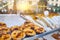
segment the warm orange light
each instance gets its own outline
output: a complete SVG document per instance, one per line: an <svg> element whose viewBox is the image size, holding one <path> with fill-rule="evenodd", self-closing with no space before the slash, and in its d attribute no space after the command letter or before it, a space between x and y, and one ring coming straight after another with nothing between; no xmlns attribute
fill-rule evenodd
<svg viewBox="0 0 60 40"><path fill-rule="evenodd" d="M27 3L21 3L20 5L19 3L17 9L19 10L23 10L22 11L30 9L30 5Z"/></svg>

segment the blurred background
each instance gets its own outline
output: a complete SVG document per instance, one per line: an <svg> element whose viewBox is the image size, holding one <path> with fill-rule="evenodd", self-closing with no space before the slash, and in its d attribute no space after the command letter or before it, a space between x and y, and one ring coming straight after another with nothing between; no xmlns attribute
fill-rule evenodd
<svg viewBox="0 0 60 40"><path fill-rule="evenodd" d="M46 9L49 10L50 14L52 12L56 13L60 13L60 2L59 4L60 0L0 0L0 14L11 14L24 13L43 13L45 9L46 11Z"/></svg>

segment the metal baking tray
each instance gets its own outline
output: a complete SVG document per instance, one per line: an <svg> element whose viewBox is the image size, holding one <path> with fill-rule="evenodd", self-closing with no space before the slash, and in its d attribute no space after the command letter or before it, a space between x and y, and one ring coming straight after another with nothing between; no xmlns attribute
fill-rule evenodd
<svg viewBox="0 0 60 40"><path fill-rule="evenodd" d="M60 26L60 16L55 16L51 18L47 17L43 17L41 18L37 17L36 21L35 19L34 21L39 24L45 28L47 27L48 28L54 29L55 28L59 28ZM24 17L29 20L32 20L34 19L29 15L27 17L26 14ZM30 19L30 18L31 18L32 19Z"/></svg>
<svg viewBox="0 0 60 40"><path fill-rule="evenodd" d="M7 24L7 27L10 27L16 25L21 25L26 21L24 19L19 16L15 14L0 14L0 22L3 22Z"/></svg>
<svg viewBox="0 0 60 40"><path fill-rule="evenodd" d="M60 25L59 27L51 29L52 28L45 27L43 28L47 31L41 34L36 35L32 37L26 38L23 39L26 40L34 40L35 38L39 38L47 35L56 31L60 30ZM32 21L34 20L30 19L29 15L25 17L22 16L23 20L24 19L32 20ZM41 24L39 22L35 21L36 23ZM56 17L59 19L60 19L60 16ZM34 23L34 22L33 21L33 23Z"/></svg>
<svg viewBox="0 0 60 40"><path fill-rule="evenodd" d="M60 30L58 30L56 31L44 36L43 38L44 38L48 40L57 40L51 36L54 34L60 34Z"/></svg>
<svg viewBox="0 0 60 40"><path fill-rule="evenodd" d="M19 26L23 24L27 19L26 19L23 17L19 15L15 14L0 14L0 22L3 22L7 24L7 27L11 28L10 27L15 25L19 25ZM56 31L60 29L60 28L55 28L57 29L52 30L48 28L49 29L45 28L46 30L47 31L41 34L36 35L32 37L28 37L23 39L24 40L34 40L34 38L37 38L42 37L46 35ZM36 21L30 20L37 25L41 26L39 25L41 24L34 22ZM49 30L49 31L48 32L48 30Z"/></svg>
<svg viewBox="0 0 60 40"><path fill-rule="evenodd" d="M60 28L56 28L58 29L51 30L51 31L40 34L36 35L32 37L26 38L23 39L25 40L34 40L36 38L41 38L47 35L55 32L59 30L60 30Z"/></svg>
<svg viewBox="0 0 60 40"><path fill-rule="evenodd" d="M43 34L44 36L38 35L41 36L33 39L34 40L36 39L37 40L37 39L40 40L57 40L51 36L54 34L58 34L56 33L60 34L60 30L58 29L56 30L54 30L50 32L47 33L49 34L45 33ZM44 35L44 34L45 34L46 35ZM32 40L32 39L31 38L31 40Z"/></svg>

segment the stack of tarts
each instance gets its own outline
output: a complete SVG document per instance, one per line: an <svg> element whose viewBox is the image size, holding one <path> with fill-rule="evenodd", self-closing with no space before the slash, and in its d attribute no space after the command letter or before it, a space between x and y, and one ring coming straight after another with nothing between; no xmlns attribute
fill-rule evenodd
<svg viewBox="0 0 60 40"><path fill-rule="evenodd" d="M0 40L22 40L24 38L29 36L29 37L33 36L37 34L40 34L46 31L43 29L45 28L39 27L38 26L33 24L32 22L28 21L26 21L23 25L19 26L16 25L11 27L12 28L8 28L5 23L2 23L1 21L0 26Z"/></svg>
<svg viewBox="0 0 60 40"><path fill-rule="evenodd" d="M0 23L0 40L11 40L10 31L10 30L5 23L1 22Z"/></svg>

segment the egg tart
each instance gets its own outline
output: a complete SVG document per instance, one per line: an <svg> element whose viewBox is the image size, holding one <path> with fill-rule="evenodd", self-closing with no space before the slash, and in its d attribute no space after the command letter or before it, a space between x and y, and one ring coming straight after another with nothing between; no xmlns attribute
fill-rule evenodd
<svg viewBox="0 0 60 40"><path fill-rule="evenodd" d="M30 28L35 25L31 22L28 22L28 21L24 23L24 27L29 28Z"/></svg>
<svg viewBox="0 0 60 40"><path fill-rule="evenodd" d="M2 32L7 33L11 32L9 31L11 30L7 27L2 27L1 31L2 29Z"/></svg>
<svg viewBox="0 0 60 40"><path fill-rule="evenodd" d="M40 27L36 29L35 28L36 33L40 34L41 33L45 32L44 28Z"/></svg>
<svg viewBox="0 0 60 40"><path fill-rule="evenodd" d="M53 34L52 37L56 39L59 39L59 34Z"/></svg>
<svg viewBox="0 0 60 40"><path fill-rule="evenodd" d="M35 30L40 28L41 27L35 26L34 29Z"/></svg>
<svg viewBox="0 0 60 40"><path fill-rule="evenodd" d="M0 31L2 31L2 28L0 26Z"/></svg>
<svg viewBox="0 0 60 40"><path fill-rule="evenodd" d="M2 36L2 31L0 31L0 39Z"/></svg>
<svg viewBox="0 0 60 40"><path fill-rule="evenodd" d="M40 28L36 25L32 26L31 25L31 29L36 30L34 29Z"/></svg>
<svg viewBox="0 0 60 40"><path fill-rule="evenodd" d="M3 32L1 30L0 32L0 40L3 40L2 37Z"/></svg>
<svg viewBox="0 0 60 40"><path fill-rule="evenodd" d="M19 28L19 26L15 25L16 26L13 26L9 29L12 31L20 29Z"/></svg>
<svg viewBox="0 0 60 40"><path fill-rule="evenodd" d="M36 35L35 31L31 29L24 29L24 31L27 37L28 36L32 36Z"/></svg>
<svg viewBox="0 0 60 40"><path fill-rule="evenodd" d="M19 31L23 31L25 28L26 27L19 27Z"/></svg>
<svg viewBox="0 0 60 40"><path fill-rule="evenodd" d="M60 38L58 39L56 40L60 40Z"/></svg>
<svg viewBox="0 0 60 40"><path fill-rule="evenodd" d="M32 23L29 21L29 20L26 20L24 24Z"/></svg>
<svg viewBox="0 0 60 40"><path fill-rule="evenodd" d="M7 25L5 23L1 22L0 21L0 26L3 27L7 27Z"/></svg>
<svg viewBox="0 0 60 40"><path fill-rule="evenodd" d="M11 38L10 34L3 34L2 37L3 40L11 40Z"/></svg>
<svg viewBox="0 0 60 40"><path fill-rule="evenodd" d="M11 37L14 39L21 39L25 37L25 33L17 30L16 30L12 32Z"/></svg>

